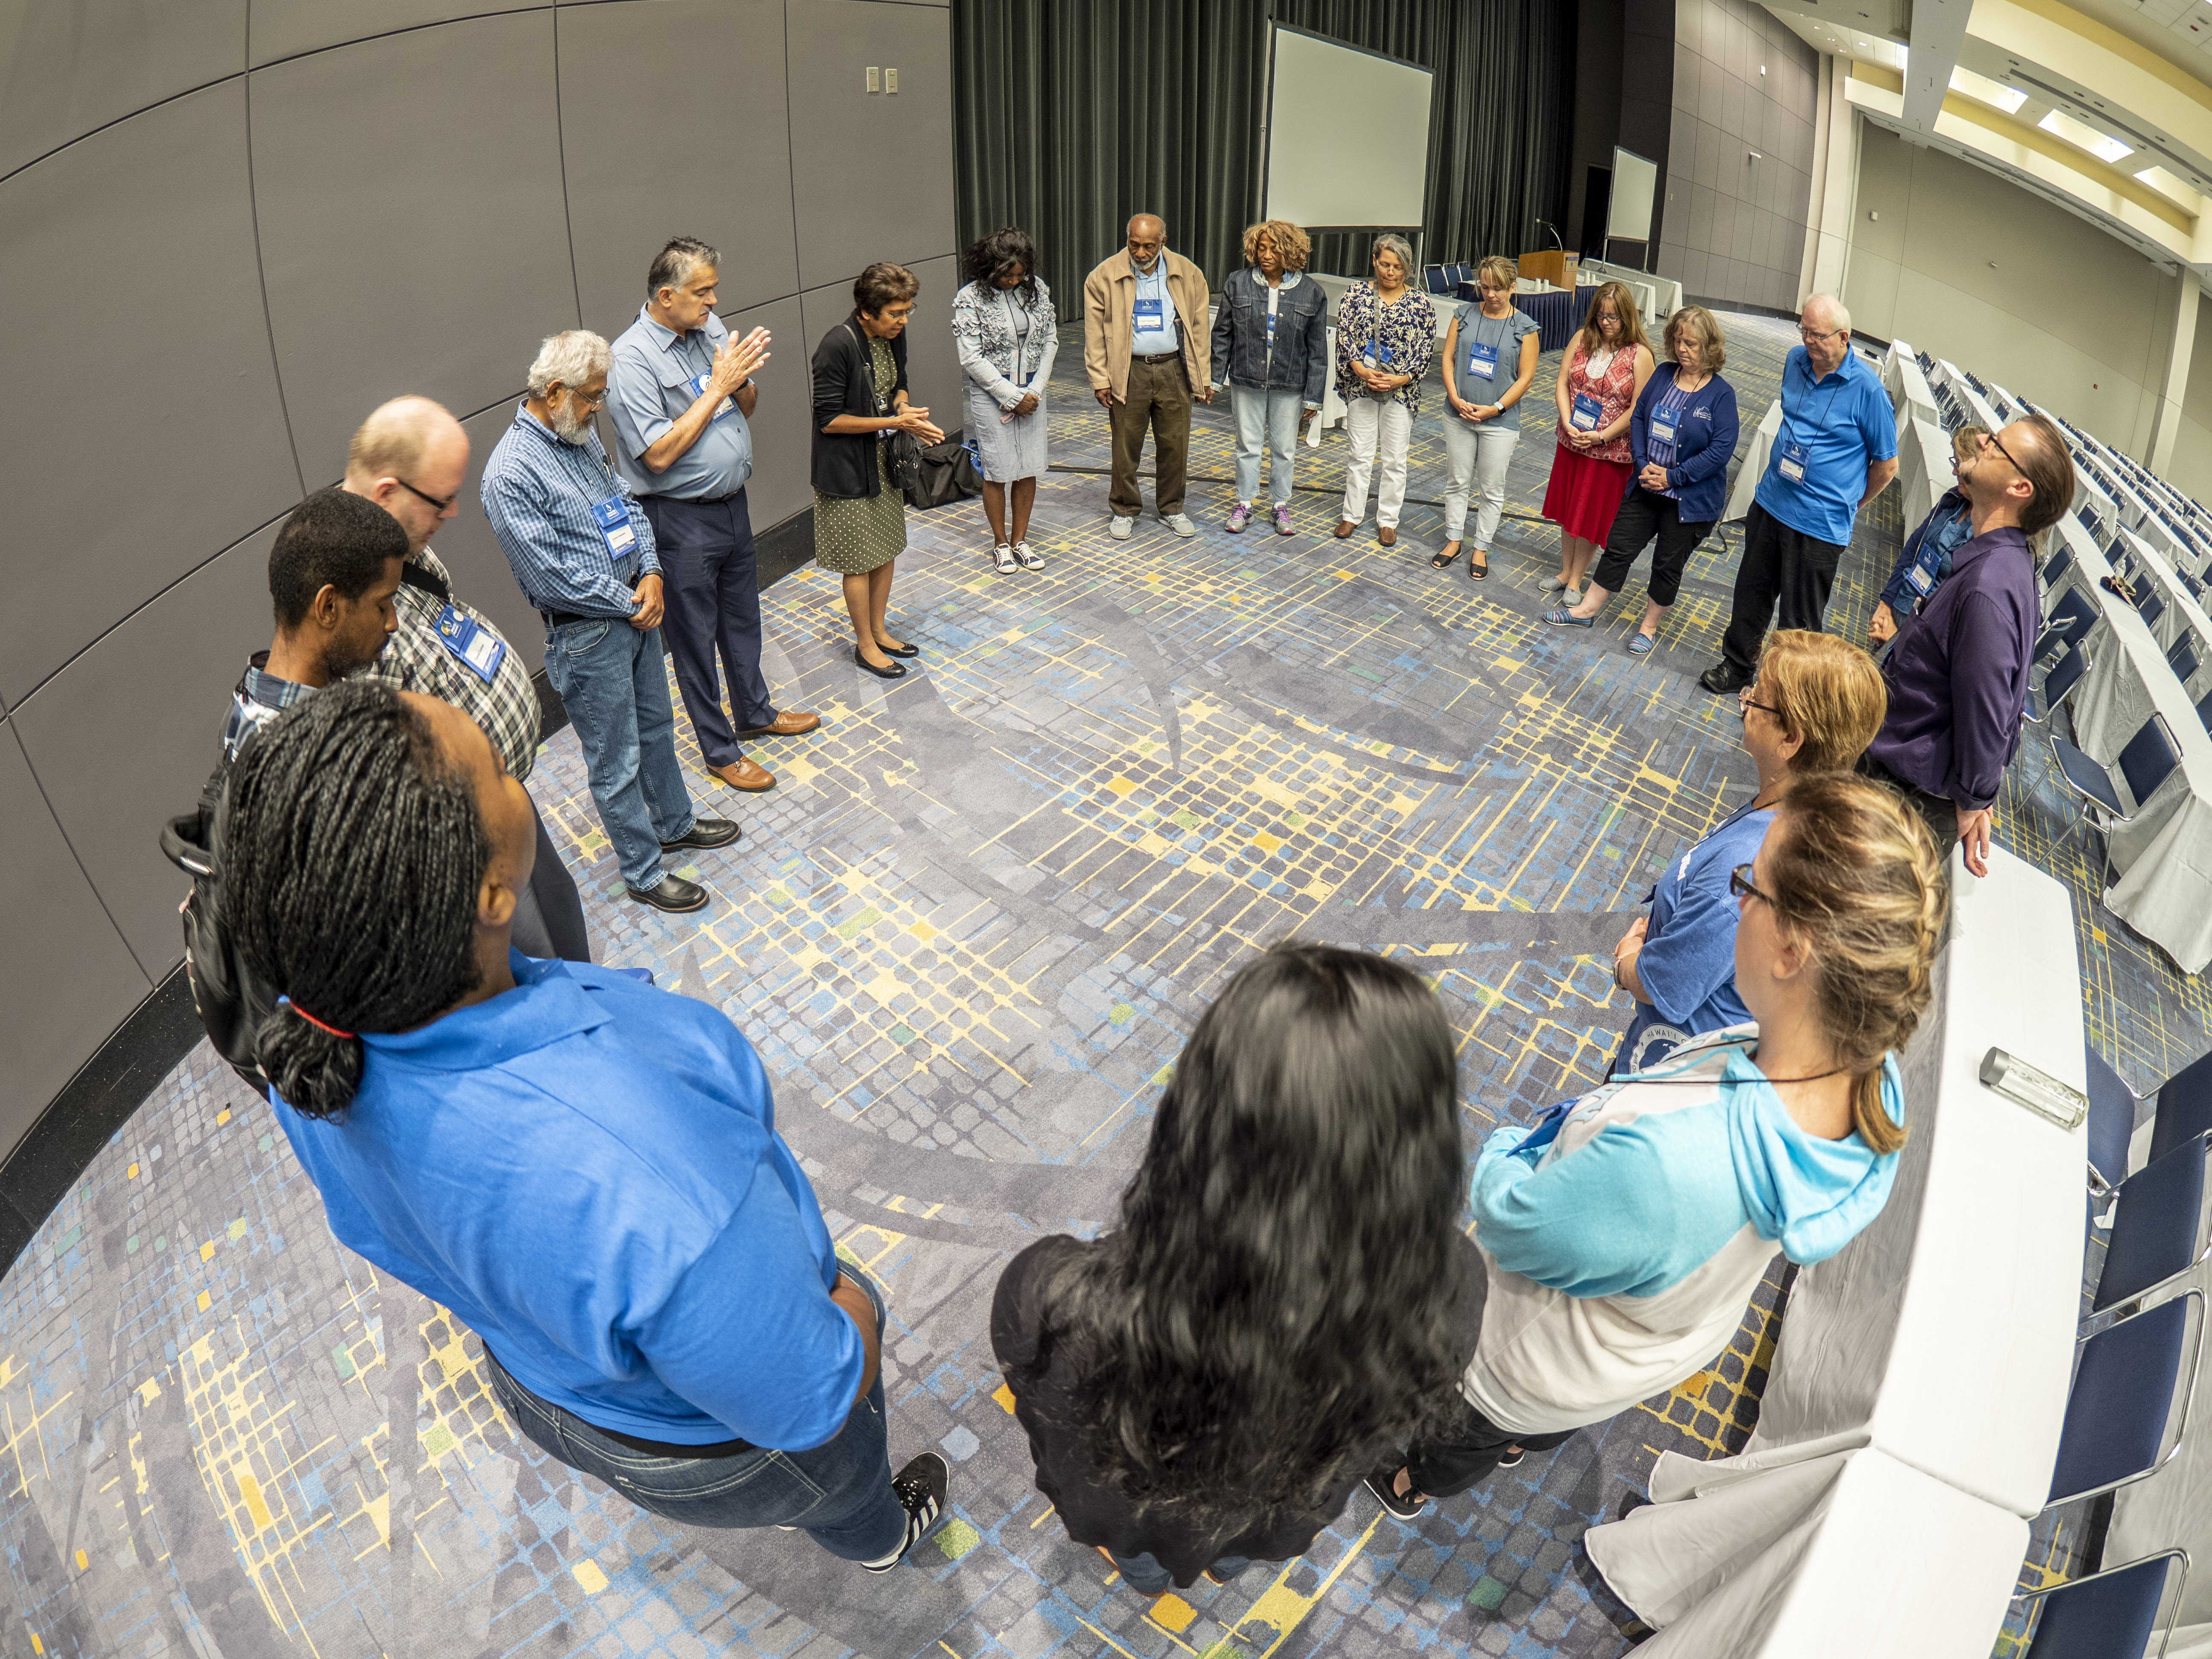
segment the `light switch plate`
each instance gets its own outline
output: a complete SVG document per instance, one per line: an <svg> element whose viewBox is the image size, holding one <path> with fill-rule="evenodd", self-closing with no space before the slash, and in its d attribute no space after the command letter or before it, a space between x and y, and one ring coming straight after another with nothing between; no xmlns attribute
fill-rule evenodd
<svg viewBox="0 0 2212 1659"><path fill-rule="evenodd" d="M885 91L887 94L896 94L898 91L898 71L896 68L886 68L884 74Z"/></svg>
<svg viewBox="0 0 2212 1659"><path fill-rule="evenodd" d="M866 90L870 94L877 94L879 90L879 71L877 67L870 66L866 69Z"/></svg>

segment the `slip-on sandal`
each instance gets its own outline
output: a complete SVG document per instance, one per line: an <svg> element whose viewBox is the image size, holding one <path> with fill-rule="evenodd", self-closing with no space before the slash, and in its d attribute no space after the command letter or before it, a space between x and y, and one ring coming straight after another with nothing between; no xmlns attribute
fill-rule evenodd
<svg viewBox="0 0 2212 1659"><path fill-rule="evenodd" d="M1656 637L1639 632L1632 636L1626 647L1630 653L1641 655L1650 653L1656 646Z"/></svg>
<svg viewBox="0 0 2212 1659"><path fill-rule="evenodd" d="M1563 606L1553 609L1546 614L1545 620L1548 624L1565 627L1593 628L1595 619L1595 616L1587 617L1577 617L1567 608Z"/></svg>

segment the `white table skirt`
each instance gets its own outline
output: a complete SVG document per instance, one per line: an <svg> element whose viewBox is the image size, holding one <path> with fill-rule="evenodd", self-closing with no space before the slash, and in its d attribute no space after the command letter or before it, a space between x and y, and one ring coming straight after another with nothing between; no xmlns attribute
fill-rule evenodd
<svg viewBox="0 0 2212 1659"><path fill-rule="evenodd" d="M2185 630L2194 636L2199 665L2212 659L2212 621L2197 601L2180 582L2170 554L2161 550L2149 536L2136 532L2123 532L2139 570L2160 597L2164 608L2152 631L2162 649L2169 651ZM2157 539L2172 546L2171 537L2161 535Z"/></svg>
<svg viewBox="0 0 2212 1659"><path fill-rule="evenodd" d="M1782 404L1778 398L1772 402L1751 436L1723 514L1723 521L1733 522L1745 519L1752 507L1757 486L1765 472L1771 446L1779 431L1783 416Z"/></svg>
<svg viewBox="0 0 2212 1659"><path fill-rule="evenodd" d="M1907 537L1930 513L1954 481L1949 464L1953 447L1939 423L1931 419L1915 418L1899 422L1899 483L1903 519Z"/></svg>
<svg viewBox="0 0 2212 1659"><path fill-rule="evenodd" d="M1866 1447L1754 1473L1718 1473L1689 1462L1652 1482L1654 1503L1585 1534L1585 1548L1615 1593L1659 1633L1636 1650L1639 1659L1830 1659L1982 1657L1990 1651L2001 1631L2028 1540L2028 1522Z"/></svg>

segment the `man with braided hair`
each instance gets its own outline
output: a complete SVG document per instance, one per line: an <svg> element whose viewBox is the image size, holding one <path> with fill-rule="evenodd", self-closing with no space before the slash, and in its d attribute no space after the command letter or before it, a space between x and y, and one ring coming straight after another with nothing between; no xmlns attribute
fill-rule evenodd
<svg viewBox="0 0 2212 1659"><path fill-rule="evenodd" d="M308 698L270 723L235 769L225 819L226 902L241 956L283 999L259 1024L256 1045L272 1105L342 1243L452 1311L483 1341L495 1397L523 1432L556 1459L600 1478L645 1510L683 1525L800 1528L832 1554L880 1573L893 1570L946 1512L948 1466L933 1452L890 1470L879 1352L885 1311L876 1287L840 1265L806 1176L776 1131L768 1078L753 1048L717 1008L590 964L530 959L511 949L512 919L536 853L528 800L477 726L448 703L361 680Z"/></svg>

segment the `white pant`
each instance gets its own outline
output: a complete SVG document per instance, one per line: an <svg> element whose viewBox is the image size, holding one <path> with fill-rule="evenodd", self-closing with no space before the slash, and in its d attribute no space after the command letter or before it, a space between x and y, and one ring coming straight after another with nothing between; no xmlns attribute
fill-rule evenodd
<svg viewBox="0 0 2212 1659"><path fill-rule="evenodd" d="M1380 401L1361 393L1348 399L1346 422L1351 449L1341 517L1355 525L1364 520L1370 472L1376 459L1378 434L1382 454L1376 494L1376 520L1379 527L1395 527L1406 494L1412 416L1402 401Z"/></svg>
<svg viewBox="0 0 2212 1659"><path fill-rule="evenodd" d="M1255 500L1263 441L1270 457L1270 498L1275 505L1287 504L1291 499L1296 447L1303 399L1300 391L1255 389L1232 384L1228 390L1237 426L1236 485L1238 501L1249 505Z"/></svg>
<svg viewBox="0 0 2212 1659"><path fill-rule="evenodd" d="M1443 502L1446 540L1462 540L1471 483L1480 495L1474 539L1479 550L1491 548L1502 514L1508 463L1520 435L1518 426L1497 420L1476 424L1448 411L1443 425L1449 470Z"/></svg>

